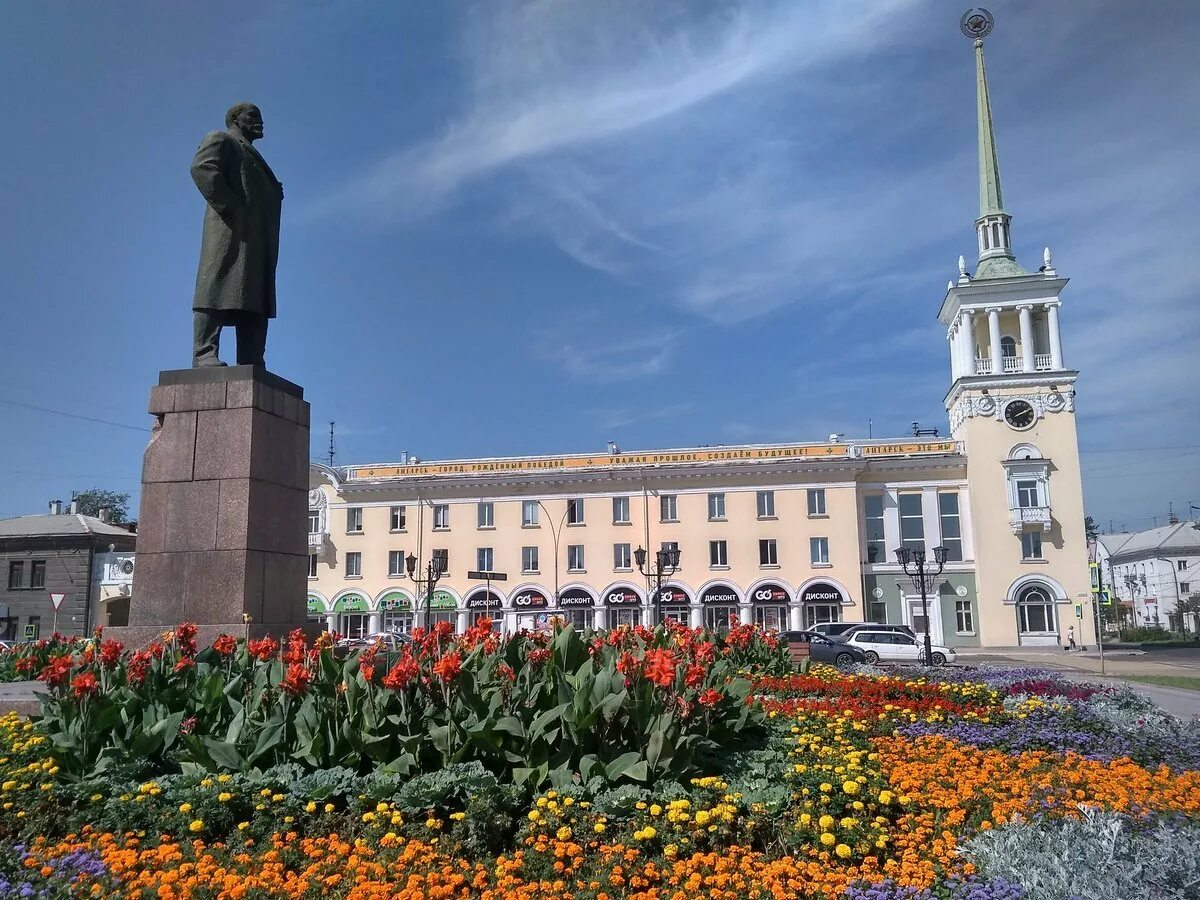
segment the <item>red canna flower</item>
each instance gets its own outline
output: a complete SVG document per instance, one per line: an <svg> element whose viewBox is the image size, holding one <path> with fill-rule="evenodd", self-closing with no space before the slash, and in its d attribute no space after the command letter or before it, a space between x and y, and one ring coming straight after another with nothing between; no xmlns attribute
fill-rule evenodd
<svg viewBox="0 0 1200 900"><path fill-rule="evenodd" d="M441 678L443 682L448 683L460 674L461 670L461 656L456 650L444 656L434 664L433 669L434 673Z"/></svg>
<svg viewBox="0 0 1200 900"><path fill-rule="evenodd" d="M100 657L101 665L107 669L112 669L120 662L121 656L124 648L122 642L115 640L109 640L101 642L100 649Z"/></svg>
<svg viewBox="0 0 1200 900"><path fill-rule="evenodd" d="M293 696L301 696L307 692L311 675L308 670L303 664L294 662L288 665L287 671L279 686L283 692Z"/></svg>
<svg viewBox="0 0 1200 900"><path fill-rule="evenodd" d="M390 690L401 690L414 679L419 672L419 664L410 652L406 649L384 678L382 684Z"/></svg>
<svg viewBox="0 0 1200 900"><path fill-rule="evenodd" d="M233 636L226 634L222 634L217 637L212 646L214 650L220 655L228 657L236 650L236 640Z"/></svg>
<svg viewBox="0 0 1200 900"><path fill-rule="evenodd" d="M136 652L129 662L127 669L129 683L134 686L141 684L144 680L148 671L151 659L151 653L146 650L141 650Z"/></svg>
<svg viewBox="0 0 1200 900"><path fill-rule="evenodd" d="M99 682L94 673L90 672L84 672L72 679L71 684L72 692L75 698L80 699L96 694L99 690Z"/></svg>
<svg viewBox="0 0 1200 900"><path fill-rule="evenodd" d="M190 657L183 657L175 664L173 671L179 673L195 667L195 661Z"/></svg>
<svg viewBox="0 0 1200 900"><path fill-rule="evenodd" d="M378 644L376 646L361 654L359 658L359 671L367 682L371 682L374 676L375 668L375 660Z"/></svg>
<svg viewBox="0 0 1200 900"><path fill-rule="evenodd" d="M646 677L660 687L669 687L675 682L677 661L672 650L652 650L645 653L646 671Z"/></svg>
<svg viewBox="0 0 1200 900"><path fill-rule="evenodd" d="M695 688L702 684L705 678L707 671L705 667L701 665L693 663L688 665L685 676L685 683L687 687Z"/></svg>
<svg viewBox="0 0 1200 900"><path fill-rule="evenodd" d="M27 674L31 672L36 668L37 660L33 657L22 657L15 662L15 667L16 671L23 674Z"/></svg>
<svg viewBox="0 0 1200 900"><path fill-rule="evenodd" d="M500 662L496 668L496 672L499 677L511 682L515 681L516 675L513 669L506 663Z"/></svg>
<svg viewBox="0 0 1200 900"><path fill-rule="evenodd" d="M704 706L709 707L715 706L722 699L722 695L716 690L710 689L701 693L698 699L699 703Z"/></svg>
<svg viewBox="0 0 1200 900"><path fill-rule="evenodd" d="M38 677L48 685L52 687L60 687L67 684L73 664L72 656L57 656L50 660Z"/></svg>
<svg viewBox="0 0 1200 900"><path fill-rule="evenodd" d="M445 638L454 634L454 625L449 622L444 621L440 621L435 624L434 632L438 638Z"/></svg>
<svg viewBox="0 0 1200 900"><path fill-rule="evenodd" d="M551 655L551 650L548 648L536 648L529 652L528 657L528 662L535 666L543 664Z"/></svg>
<svg viewBox="0 0 1200 900"><path fill-rule="evenodd" d="M297 628L292 630L288 636L287 649L282 656L284 662L289 664L296 663L303 663L307 654L307 642L304 633L302 629Z"/></svg>
<svg viewBox="0 0 1200 900"><path fill-rule="evenodd" d="M268 636L255 641L249 641L247 645L247 650L252 657L261 661L266 661L272 658L278 650L279 644L272 637Z"/></svg>
<svg viewBox="0 0 1200 900"><path fill-rule="evenodd" d="M197 725L197 716L192 716L185 719L180 723L179 732L180 734L187 735L193 734Z"/></svg>
<svg viewBox="0 0 1200 900"><path fill-rule="evenodd" d="M631 686L633 681L641 672L642 664L631 652L625 651L618 659L616 665L618 672L625 676L625 683L626 687Z"/></svg>
<svg viewBox="0 0 1200 900"><path fill-rule="evenodd" d="M179 624L175 630L175 637L177 645L182 653L188 656L196 654L196 641L197 629L196 624L185 622Z"/></svg>

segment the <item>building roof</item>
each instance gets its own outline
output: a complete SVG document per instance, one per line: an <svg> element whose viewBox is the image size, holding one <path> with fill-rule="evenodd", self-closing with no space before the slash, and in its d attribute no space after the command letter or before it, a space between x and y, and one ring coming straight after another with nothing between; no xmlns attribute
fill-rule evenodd
<svg viewBox="0 0 1200 900"><path fill-rule="evenodd" d="M1171 524L1140 532L1124 535L1100 535L1112 557L1149 556L1159 554L1175 556L1184 555L1200 555L1200 522L1183 522ZM1114 538L1125 538L1119 544Z"/></svg>
<svg viewBox="0 0 1200 900"><path fill-rule="evenodd" d="M30 515L0 520L0 538L92 536L120 536L132 538L137 537L126 528L101 521L99 518L76 514L67 514L55 515L41 514L43 515Z"/></svg>

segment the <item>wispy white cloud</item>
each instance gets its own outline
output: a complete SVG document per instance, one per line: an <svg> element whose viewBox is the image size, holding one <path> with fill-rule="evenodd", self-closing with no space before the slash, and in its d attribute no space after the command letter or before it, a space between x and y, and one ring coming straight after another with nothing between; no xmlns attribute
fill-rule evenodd
<svg viewBox="0 0 1200 900"><path fill-rule="evenodd" d="M608 342L588 339L588 335L582 335L576 340L555 344L548 349L549 356L571 377L593 382L603 383L633 380L663 374L683 332L676 330Z"/></svg>

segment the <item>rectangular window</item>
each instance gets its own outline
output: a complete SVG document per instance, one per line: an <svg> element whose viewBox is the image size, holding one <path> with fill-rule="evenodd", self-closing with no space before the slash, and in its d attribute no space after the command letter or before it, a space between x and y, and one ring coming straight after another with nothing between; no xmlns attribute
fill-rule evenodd
<svg viewBox="0 0 1200 900"><path fill-rule="evenodd" d="M814 537L810 539L810 556L812 565L825 565L829 564L829 549L827 537Z"/></svg>
<svg viewBox="0 0 1200 900"><path fill-rule="evenodd" d="M478 571L489 572L494 571L494 555L493 548L487 547L477 548L477 565L476 567Z"/></svg>
<svg viewBox="0 0 1200 900"><path fill-rule="evenodd" d="M887 562L885 540L883 495L878 494L864 496L865 530L867 558L867 563L883 563Z"/></svg>
<svg viewBox="0 0 1200 900"><path fill-rule="evenodd" d="M347 552L345 556L345 577L361 577L361 552Z"/></svg>
<svg viewBox="0 0 1200 900"><path fill-rule="evenodd" d="M674 554L676 559L678 559L679 545L677 541L665 541L660 543L660 550L665 554L669 553Z"/></svg>
<svg viewBox="0 0 1200 900"><path fill-rule="evenodd" d="M433 549L431 559L435 569L440 574L445 574L448 570L448 549Z"/></svg>
<svg viewBox="0 0 1200 900"><path fill-rule="evenodd" d="M536 500L524 500L522 503L522 527L533 527L538 525L539 521L539 502Z"/></svg>
<svg viewBox="0 0 1200 900"><path fill-rule="evenodd" d="M405 530L406 526L406 507L402 506L393 506L390 510L390 531L397 532Z"/></svg>
<svg viewBox="0 0 1200 900"><path fill-rule="evenodd" d="M1184 594L1190 593L1190 582L1179 582L1179 591L1181 595Z"/></svg>
<svg viewBox="0 0 1200 900"><path fill-rule="evenodd" d="M585 571L584 545L568 545L567 550L567 565L568 571L579 572Z"/></svg>
<svg viewBox="0 0 1200 900"><path fill-rule="evenodd" d="M494 528L494 504L491 502L479 502L477 505L477 528Z"/></svg>
<svg viewBox="0 0 1200 900"><path fill-rule="evenodd" d="M758 491L756 496L757 512L758 518L762 519L775 518L775 499L773 491Z"/></svg>
<svg viewBox="0 0 1200 900"><path fill-rule="evenodd" d="M317 569L318 561L318 557L314 554L310 554L308 557L308 578L316 578L318 575Z"/></svg>
<svg viewBox="0 0 1200 900"><path fill-rule="evenodd" d="M958 493L947 492L938 494L939 511L942 536L942 543L949 551L947 559L951 561L963 561L963 547Z"/></svg>
<svg viewBox="0 0 1200 900"><path fill-rule="evenodd" d="M1188 569L1188 560L1179 560L1177 563L1177 570L1182 572Z"/></svg>
<svg viewBox="0 0 1200 900"><path fill-rule="evenodd" d="M728 567L727 542L724 540L713 540L709 542L710 550L710 567Z"/></svg>
<svg viewBox="0 0 1200 900"><path fill-rule="evenodd" d="M1017 488L1018 506L1021 508L1032 508L1041 506L1038 482L1034 480L1023 480L1017 482Z"/></svg>
<svg viewBox="0 0 1200 900"><path fill-rule="evenodd" d="M450 525L449 518L449 505L445 504L438 504L434 506L434 518L433 527L435 530L442 529L449 529Z"/></svg>
<svg viewBox="0 0 1200 900"><path fill-rule="evenodd" d="M872 599L869 605L868 621L877 624L887 624L887 605L885 600L880 600Z"/></svg>
<svg viewBox="0 0 1200 900"><path fill-rule="evenodd" d="M760 566L778 566L777 543L776 539L759 539L759 546Z"/></svg>
<svg viewBox="0 0 1200 900"><path fill-rule="evenodd" d="M8 578L8 590L15 590L23 588L24 570L24 565L23 561L14 561L10 562Z"/></svg>
<svg viewBox="0 0 1200 900"><path fill-rule="evenodd" d="M1028 531L1022 533L1021 538L1023 559L1042 559L1042 536L1040 531Z"/></svg>
<svg viewBox="0 0 1200 900"><path fill-rule="evenodd" d="M725 512L726 508L724 493L708 493L708 517L710 521L717 520L725 520L726 516Z"/></svg>
<svg viewBox="0 0 1200 900"><path fill-rule="evenodd" d="M628 570L632 568L631 545L628 543L617 543L613 545L614 555L614 569L619 570Z"/></svg>
<svg viewBox="0 0 1200 900"><path fill-rule="evenodd" d="M825 489L808 489L807 494L808 514L810 517L826 515Z"/></svg>
<svg viewBox="0 0 1200 900"><path fill-rule="evenodd" d="M42 560L31 560L30 577L30 589L44 588L46 575L46 561Z"/></svg>
<svg viewBox="0 0 1200 900"><path fill-rule="evenodd" d="M613 524L626 524L630 523L630 510L629 497L612 497Z"/></svg>
<svg viewBox="0 0 1200 900"><path fill-rule="evenodd" d="M388 556L388 575L392 577L403 576L406 574L406 564L403 550L390 550Z"/></svg>
<svg viewBox="0 0 1200 900"><path fill-rule="evenodd" d="M918 493L899 494L899 502L901 545L914 551L925 549L923 516L922 507L922 494Z"/></svg>
<svg viewBox="0 0 1200 900"><path fill-rule="evenodd" d="M584 501L581 499L570 499L567 503L567 525L580 525L584 524Z"/></svg>
<svg viewBox="0 0 1200 900"><path fill-rule="evenodd" d="M321 520L321 515L320 510L314 509L310 509L308 515L309 534L318 534L322 533Z"/></svg>
<svg viewBox="0 0 1200 900"><path fill-rule="evenodd" d="M359 507L351 507L346 510L347 516L346 533L361 533L363 530L363 510Z"/></svg>
<svg viewBox="0 0 1200 900"><path fill-rule="evenodd" d="M956 600L956 632L959 634L973 634L975 630L974 628L972 604L970 600Z"/></svg>
<svg viewBox="0 0 1200 900"><path fill-rule="evenodd" d="M672 494L665 494L660 496L660 519L664 522L671 522L678 521L677 504L677 496Z"/></svg>
<svg viewBox="0 0 1200 900"><path fill-rule="evenodd" d="M522 573L537 573L539 570L539 548L536 546L527 546L522 548Z"/></svg>

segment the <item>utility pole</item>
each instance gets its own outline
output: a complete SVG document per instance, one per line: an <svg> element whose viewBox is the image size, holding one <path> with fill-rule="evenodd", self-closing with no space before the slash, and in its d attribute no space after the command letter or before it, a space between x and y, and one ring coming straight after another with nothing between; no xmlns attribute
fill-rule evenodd
<svg viewBox="0 0 1200 900"><path fill-rule="evenodd" d="M329 467L333 469L335 454L335 421L329 421L329 447L328 451Z"/></svg>

